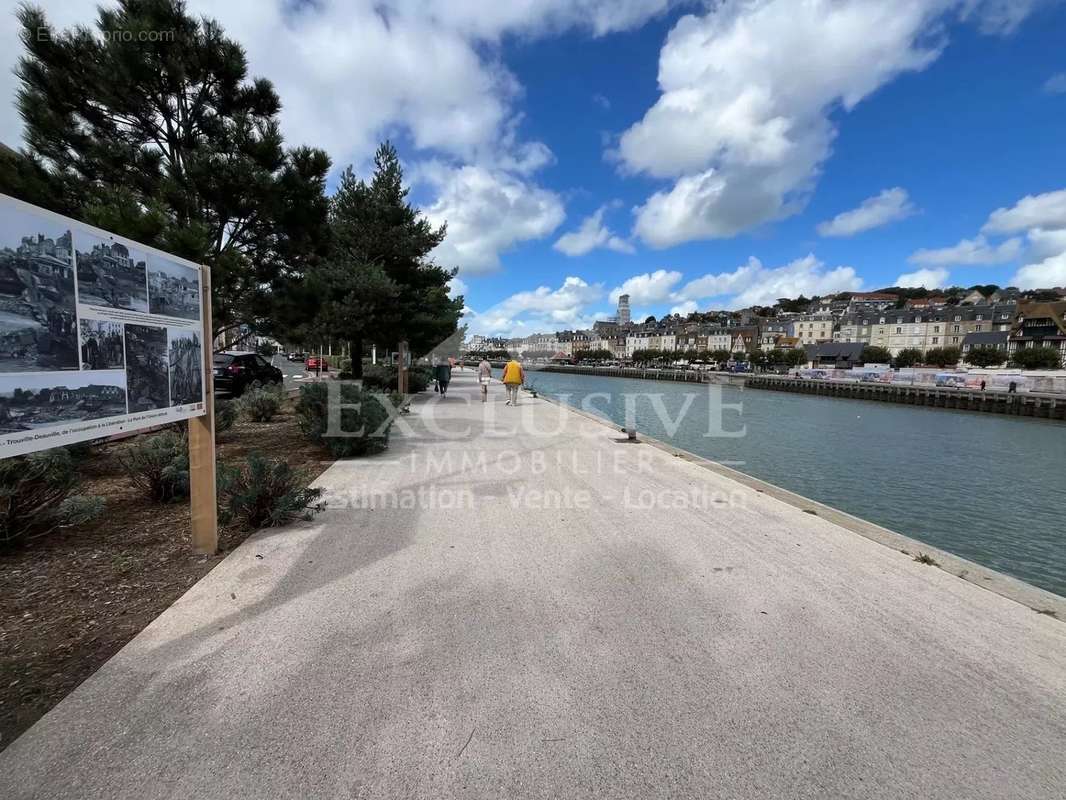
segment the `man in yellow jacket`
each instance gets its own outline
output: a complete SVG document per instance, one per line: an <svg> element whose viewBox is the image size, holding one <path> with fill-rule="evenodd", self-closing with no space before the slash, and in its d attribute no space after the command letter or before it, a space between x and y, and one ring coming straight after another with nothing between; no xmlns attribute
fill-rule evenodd
<svg viewBox="0 0 1066 800"><path fill-rule="evenodd" d="M504 369L502 380L506 387L508 398L506 405L517 405L519 388L524 382L524 372L520 363L513 359L507 363Z"/></svg>

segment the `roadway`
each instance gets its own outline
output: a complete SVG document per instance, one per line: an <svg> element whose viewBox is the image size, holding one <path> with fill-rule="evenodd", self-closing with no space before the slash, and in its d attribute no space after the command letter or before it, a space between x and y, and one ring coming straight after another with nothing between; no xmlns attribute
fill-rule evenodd
<svg viewBox="0 0 1066 800"><path fill-rule="evenodd" d="M456 372L449 396L418 395L386 454L336 463L318 479L331 507L314 520L250 537L132 642L0 756L0 798L39 798L443 798L944 798L1062 798L1066 787L1066 623L835 524L820 506L813 514L763 489L647 444L623 444L619 431L538 398L507 408L497 384L483 406L471 373Z"/></svg>

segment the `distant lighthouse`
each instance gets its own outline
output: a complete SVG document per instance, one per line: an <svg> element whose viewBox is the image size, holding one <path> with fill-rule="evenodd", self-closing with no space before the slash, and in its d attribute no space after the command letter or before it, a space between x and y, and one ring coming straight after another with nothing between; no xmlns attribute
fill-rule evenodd
<svg viewBox="0 0 1066 800"><path fill-rule="evenodd" d="M619 324L624 325L628 325L631 320L630 311L629 294L621 294L618 299L617 315Z"/></svg>

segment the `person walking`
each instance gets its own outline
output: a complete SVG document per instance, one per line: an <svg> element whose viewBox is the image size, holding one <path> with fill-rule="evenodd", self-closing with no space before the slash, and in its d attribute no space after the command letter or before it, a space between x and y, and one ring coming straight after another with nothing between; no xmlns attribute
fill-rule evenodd
<svg viewBox="0 0 1066 800"><path fill-rule="evenodd" d="M452 369L451 364L446 361L436 365L434 369L434 376L438 387L438 391L443 399L446 395L447 390L450 382Z"/></svg>
<svg viewBox="0 0 1066 800"><path fill-rule="evenodd" d="M483 403L487 402L488 392L488 388L491 381L491 365L488 360L483 358L478 365L478 378L481 390L481 398Z"/></svg>
<svg viewBox="0 0 1066 800"><path fill-rule="evenodd" d="M524 372L520 363L517 360L513 359L505 366L502 380L507 390L508 398L506 405L517 405L519 388L524 382Z"/></svg>

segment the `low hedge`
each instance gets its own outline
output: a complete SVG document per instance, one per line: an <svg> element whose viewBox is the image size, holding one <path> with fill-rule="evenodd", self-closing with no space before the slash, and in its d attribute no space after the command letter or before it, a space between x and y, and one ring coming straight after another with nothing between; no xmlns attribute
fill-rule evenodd
<svg viewBox="0 0 1066 800"><path fill-rule="evenodd" d="M324 444L334 457L339 458L377 453L387 449L392 423L391 412L395 405L394 399L382 393L368 391L350 383L333 384L336 399L343 404L339 411L339 429L336 433L329 431L329 399L330 389L326 383L302 384L295 411L299 427L314 441Z"/></svg>

